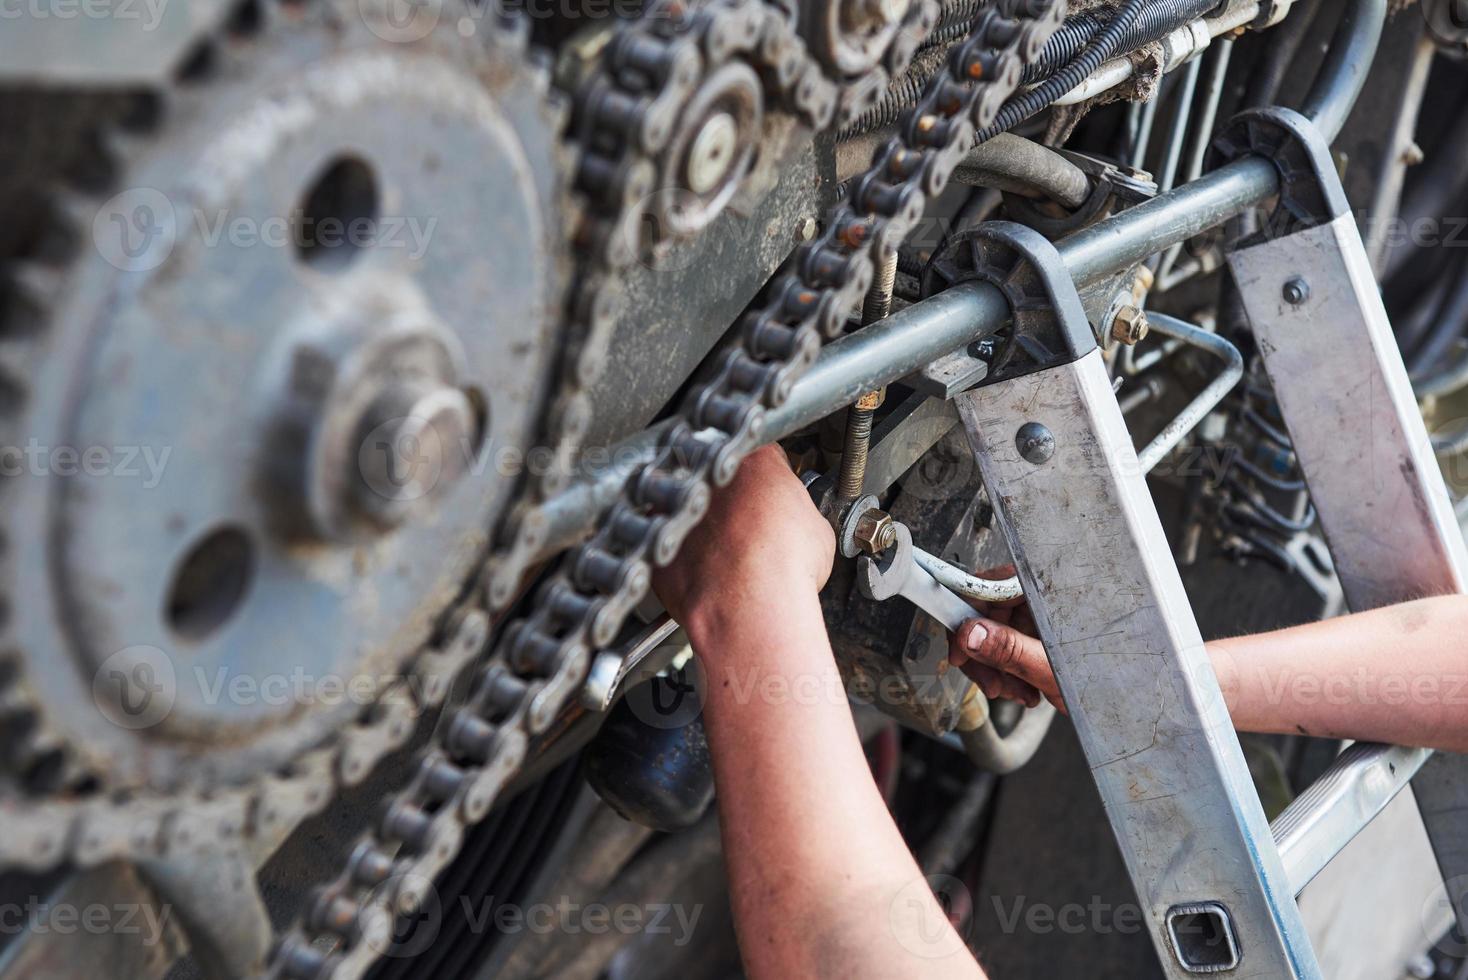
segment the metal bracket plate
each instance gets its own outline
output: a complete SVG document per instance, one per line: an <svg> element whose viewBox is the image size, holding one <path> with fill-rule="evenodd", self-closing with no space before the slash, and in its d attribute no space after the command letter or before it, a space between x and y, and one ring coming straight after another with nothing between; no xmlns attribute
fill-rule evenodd
<svg viewBox="0 0 1468 980"><path fill-rule="evenodd" d="M1168 910L1214 903L1225 909L1237 947L1253 976L1319 977L1319 971L1180 579L1099 351L1095 350L1077 361L961 394L957 404L1035 617L1168 975L1182 979L1194 973L1169 937ZM1051 431L1055 451L1041 462L1030 462L1015 441L1021 426L1038 422Z"/></svg>

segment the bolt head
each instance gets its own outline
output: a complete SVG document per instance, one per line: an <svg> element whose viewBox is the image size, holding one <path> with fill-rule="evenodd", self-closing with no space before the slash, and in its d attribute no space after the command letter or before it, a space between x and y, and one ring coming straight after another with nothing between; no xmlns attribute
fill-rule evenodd
<svg viewBox="0 0 1468 980"><path fill-rule="evenodd" d="M1117 342L1127 345L1133 345L1145 338L1149 330L1149 325L1144 311L1139 307L1132 305L1124 305L1117 311L1112 322L1111 335Z"/></svg>
<svg viewBox="0 0 1468 980"><path fill-rule="evenodd" d="M705 121L694 138L687 157L686 176L689 190L700 195L710 194L721 184L729 173L737 154L738 126L733 116L726 112L717 112Z"/></svg>
<svg viewBox="0 0 1468 980"><path fill-rule="evenodd" d="M1022 458L1035 465L1043 464L1053 457L1056 447L1053 433L1043 424L1036 422L1026 422L1016 433L1016 446Z"/></svg>
<svg viewBox="0 0 1468 980"><path fill-rule="evenodd" d="M819 225L817 221L814 217L807 216L800 221L797 228L797 237L802 241L813 241L819 232Z"/></svg>
<svg viewBox="0 0 1468 980"><path fill-rule="evenodd" d="M1310 288L1308 282L1301 277L1296 276L1287 281L1283 286L1282 295L1286 302L1293 306L1299 306L1308 300L1310 296Z"/></svg>
<svg viewBox="0 0 1468 980"><path fill-rule="evenodd" d="M362 515L385 529L401 523L415 510L441 495L467 471L466 449L473 446L476 426L474 409L463 392L443 384L390 389L377 398L363 421L357 461L359 479L354 482L355 502Z"/></svg>
<svg viewBox="0 0 1468 980"><path fill-rule="evenodd" d="M895 523L889 514L880 510L872 509L865 512L858 518L852 537L860 550L868 555L877 555L896 544L896 532Z"/></svg>

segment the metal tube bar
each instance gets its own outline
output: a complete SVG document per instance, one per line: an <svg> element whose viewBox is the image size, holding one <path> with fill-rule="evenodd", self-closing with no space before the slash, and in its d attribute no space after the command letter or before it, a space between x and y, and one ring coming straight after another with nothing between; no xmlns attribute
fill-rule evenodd
<svg viewBox="0 0 1468 980"><path fill-rule="evenodd" d="M1177 107L1170 134L1164 163L1160 177L1159 190L1164 193L1173 189L1182 157L1182 149L1186 140L1188 125L1191 119L1192 108L1202 64L1201 60L1196 58L1188 63L1177 99Z"/></svg>
<svg viewBox="0 0 1468 980"><path fill-rule="evenodd" d="M1323 775L1277 817L1270 828L1292 890L1297 895L1404 788L1432 754L1431 750L1382 745L1375 743L1356 743L1347 748Z"/></svg>
<svg viewBox="0 0 1468 980"><path fill-rule="evenodd" d="M765 436L770 442L782 438L855 401L863 393L905 377L939 357L1002 328L1011 313L1000 291L984 283L969 283L948 289L826 346L783 405L766 414ZM1077 287L1084 287L1220 223L1278 193L1278 176L1273 164L1261 158L1245 158L1101 222L1057 244ZM571 482L567 489L546 503L542 512L546 522L538 555L545 559L582 538L617 498L625 481L638 467L651 460L665 426L655 426L634 435L611 450L609 463Z"/></svg>
<svg viewBox="0 0 1468 980"><path fill-rule="evenodd" d="M1231 58L1234 42L1231 37L1225 37L1219 43L1213 57L1205 84L1203 111L1197 125L1184 178L1185 183L1196 180L1202 174L1207 151L1211 143L1224 84ZM1171 284L1167 281L1184 246L1179 243L1170 247L1165 253L1156 275L1157 291L1163 291Z"/></svg>
<svg viewBox="0 0 1468 980"><path fill-rule="evenodd" d="M1219 168L1203 177L1129 209L1064 239L1057 245L1078 288L1089 285L1115 271L1143 261L1159 250L1188 239L1278 194L1278 175L1273 163L1260 157L1245 157Z"/></svg>
<svg viewBox="0 0 1468 980"><path fill-rule="evenodd" d="M1193 430L1242 378L1244 371L1244 360L1237 348L1222 337L1165 314L1149 313L1148 318L1153 330L1220 357L1225 363L1224 370L1137 455L1143 472L1150 472L1187 434Z"/></svg>

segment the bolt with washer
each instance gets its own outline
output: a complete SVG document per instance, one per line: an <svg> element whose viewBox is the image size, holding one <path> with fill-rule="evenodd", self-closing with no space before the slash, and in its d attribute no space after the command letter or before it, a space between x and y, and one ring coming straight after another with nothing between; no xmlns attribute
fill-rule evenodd
<svg viewBox="0 0 1468 980"><path fill-rule="evenodd" d="M1118 342L1125 345L1134 345L1146 337L1150 326L1145 313L1140 307L1132 305L1124 305L1116 312L1111 327L1111 336Z"/></svg>
<svg viewBox="0 0 1468 980"><path fill-rule="evenodd" d="M878 509L866 510L858 519L853 534L853 538L859 549L866 554L875 556L892 547L896 542L896 525L889 513Z"/></svg>
<svg viewBox="0 0 1468 980"><path fill-rule="evenodd" d="M1299 306L1308 300L1310 296L1310 288L1308 282L1297 275L1286 282L1282 290L1282 295L1286 302L1293 306Z"/></svg>

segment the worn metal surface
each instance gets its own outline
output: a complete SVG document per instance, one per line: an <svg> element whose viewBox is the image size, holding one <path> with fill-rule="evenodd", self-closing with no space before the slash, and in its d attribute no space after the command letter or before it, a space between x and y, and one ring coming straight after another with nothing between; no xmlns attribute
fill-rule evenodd
<svg viewBox="0 0 1468 980"><path fill-rule="evenodd" d="M1322 869L1394 799L1433 754L1428 750L1358 742L1346 749L1326 773L1321 776L1272 823L1271 829L1293 891L1300 893Z"/></svg>
<svg viewBox="0 0 1468 980"><path fill-rule="evenodd" d="M1345 214L1324 225L1232 252L1229 259L1261 352L1350 606L1361 611L1419 596L1463 591L1468 560L1460 532L1353 217ZM1296 276L1310 283L1309 297L1297 305L1285 300L1283 286Z"/></svg>
<svg viewBox="0 0 1468 980"><path fill-rule="evenodd" d="M1461 593L1468 582L1468 555L1354 218L1346 213L1323 225L1232 252L1229 259L1325 535L1347 604L1357 612L1428 595ZM1445 880L1463 919L1468 852L1462 845L1462 805L1468 798L1468 760L1452 755L1432 766L1423 815ZM1284 284L1297 276L1311 285L1304 301L1291 304L1283 294Z"/></svg>
<svg viewBox="0 0 1468 980"><path fill-rule="evenodd" d="M363 354L400 334L432 334L462 372L452 382L478 393L498 445L528 449L536 441L561 329L552 315L563 289L561 188L564 153L554 140L556 114L536 93L534 75L505 62L487 85L487 56L452 33L389 46L360 22L335 23L322 13L286 24L272 14L255 31L229 37L238 56L176 98L150 137L112 143L120 181L113 198L90 202L89 223L72 230L85 245L56 275L45 325L28 369L30 396L6 425L18 444L135 449L137 478L116 467L81 468L72 476L36 471L5 479L7 655L22 658L8 711L23 703L38 716L30 735L43 753L60 744L109 788L243 784L336 737L392 680L463 585L516 481L470 443L441 447L424 492L462 463L469 475L400 531L347 541L302 528L293 515L336 505L335 484L383 501L401 487L360 485L369 405L391 375L407 380L414 360L392 342L391 373ZM479 168L443 167L444 152L474 156ZM388 438L407 408L386 410L381 437ZM496 310L495 328L484 330L484 310Z"/></svg>
<svg viewBox="0 0 1468 980"><path fill-rule="evenodd" d="M5 6L0 33L0 81L49 86L134 85L161 81L169 77L201 37L217 27L232 5L226 0L108 0L74 4L12 3Z"/></svg>
<svg viewBox="0 0 1468 980"><path fill-rule="evenodd" d="M1076 362L975 390L959 397L959 408L1030 604L1128 866L1158 952L1170 977L1186 977L1165 928L1167 912L1176 906L1216 901L1226 908L1244 958L1240 975L1277 978L1321 976L1250 777L1098 349ZM1055 434L1056 454L1041 466L1024 461L1014 443L1015 431L1033 419L1041 421Z"/></svg>
<svg viewBox="0 0 1468 980"><path fill-rule="evenodd" d="M0 951L0 976L25 978L92 976L121 980L156 980L190 947L174 909L161 901L134 867L118 862L69 873L56 886L38 889L20 900L25 906L13 906L27 916L26 927L10 936Z"/></svg>
<svg viewBox="0 0 1468 980"><path fill-rule="evenodd" d="M626 274L624 311L613 329L608 362L591 395L596 408L585 443L595 449L609 447L649 423L670 402L779 265L801 243L801 223L823 213L829 202L818 178L811 142L792 118L778 115L766 123L759 162L745 184L702 235L659 244Z"/></svg>

